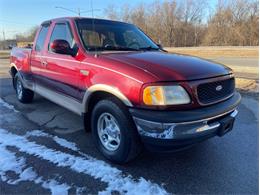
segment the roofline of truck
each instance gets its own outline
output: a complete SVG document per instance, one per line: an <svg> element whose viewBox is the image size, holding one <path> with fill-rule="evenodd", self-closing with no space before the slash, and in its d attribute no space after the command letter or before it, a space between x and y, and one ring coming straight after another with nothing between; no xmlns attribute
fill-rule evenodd
<svg viewBox="0 0 260 195"><path fill-rule="evenodd" d="M116 22L124 24L130 24L131 26L131 23L128 23L120 21L107 19L99 18L83 17L78 17L74 16L76 17L61 17L48 20L45 21L41 23L41 25L48 24L53 23L51 22L56 22L62 20L73 20L75 21L77 19L88 19L90 20L95 19L93 20L107 21Z"/></svg>

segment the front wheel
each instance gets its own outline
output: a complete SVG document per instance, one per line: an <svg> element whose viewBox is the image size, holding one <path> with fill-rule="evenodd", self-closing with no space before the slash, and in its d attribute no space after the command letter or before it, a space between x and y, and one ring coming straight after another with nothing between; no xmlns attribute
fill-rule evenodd
<svg viewBox="0 0 260 195"><path fill-rule="evenodd" d="M92 132L95 142L98 148L105 157L113 162L122 164L127 162L135 158L140 152L142 148L140 142L135 126L128 112L124 106L118 100L114 98L102 100L94 107L91 118Z"/></svg>
<svg viewBox="0 0 260 195"><path fill-rule="evenodd" d="M16 74L14 79L15 87L17 98L20 102L24 103L28 103L32 102L34 96L34 92L28 89L24 88L24 87L21 80L17 74Z"/></svg>

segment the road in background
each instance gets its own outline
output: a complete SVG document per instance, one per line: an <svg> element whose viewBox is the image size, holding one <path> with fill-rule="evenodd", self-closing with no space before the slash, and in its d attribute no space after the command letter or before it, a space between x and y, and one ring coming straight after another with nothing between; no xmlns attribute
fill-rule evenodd
<svg viewBox="0 0 260 195"><path fill-rule="evenodd" d="M232 66L237 66L242 68L249 67L256 67L258 68L259 63L259 59L257 58L248 58L234 57L236 58L232 57L208 57L208 59L221 63Z"/></svg>
<svg viewBox="0 0 260 195"><path fill-rule="evenodd" d="M0 78L8 78L10 76L8 72L9 70L10 60L8 59L1 59L0 57Z"/></svg>
<svg viewBox="0 0 260 195"><path fill-rule="evenodd" d="M207 57L207 59L220 63L221 63L233 69L235 73L236 76L242 78L255 79L259 79L259 59L257 58L250 58L232 57Z"/></svg>

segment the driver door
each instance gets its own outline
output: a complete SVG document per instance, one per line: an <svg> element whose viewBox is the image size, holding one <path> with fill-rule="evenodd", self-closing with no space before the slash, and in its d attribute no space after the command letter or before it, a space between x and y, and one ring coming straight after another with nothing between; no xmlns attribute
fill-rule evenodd
<svg viewBox="0 0 260 195"><path fill-rule="evenodd" d="M48 87L57 92L61 94L80 101L78 86L79 71L79 67L80 63L76 58L70 55L66 54L60 54L52 52L50 48L50 44L55 40L60 39L65 40L69 43L71 48L73 48L75 44L74 38L71 30L69 22L61 22L53 24L52 32L49 41L47 55L46 60L47 64L45 70L45 75L47 75L45 83L49 86Z"/></svg>

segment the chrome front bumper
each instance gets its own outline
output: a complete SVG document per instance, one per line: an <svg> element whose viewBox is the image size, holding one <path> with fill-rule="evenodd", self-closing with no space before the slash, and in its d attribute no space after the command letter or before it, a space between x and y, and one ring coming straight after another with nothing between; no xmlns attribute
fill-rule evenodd
<svg viewBox="0 0 260 195"><path fill-rule="evenodd" d="M204 119L194 121L173 123L167 123L155 122L135 117L133 117L135 123L138 131L141 137L146 137L164 140L168 140L172 139L176 140L189 139L200 137L210 134L214 134L221 136L232 129L234 120L238 113L237 109L216 116Z"/></svg>

